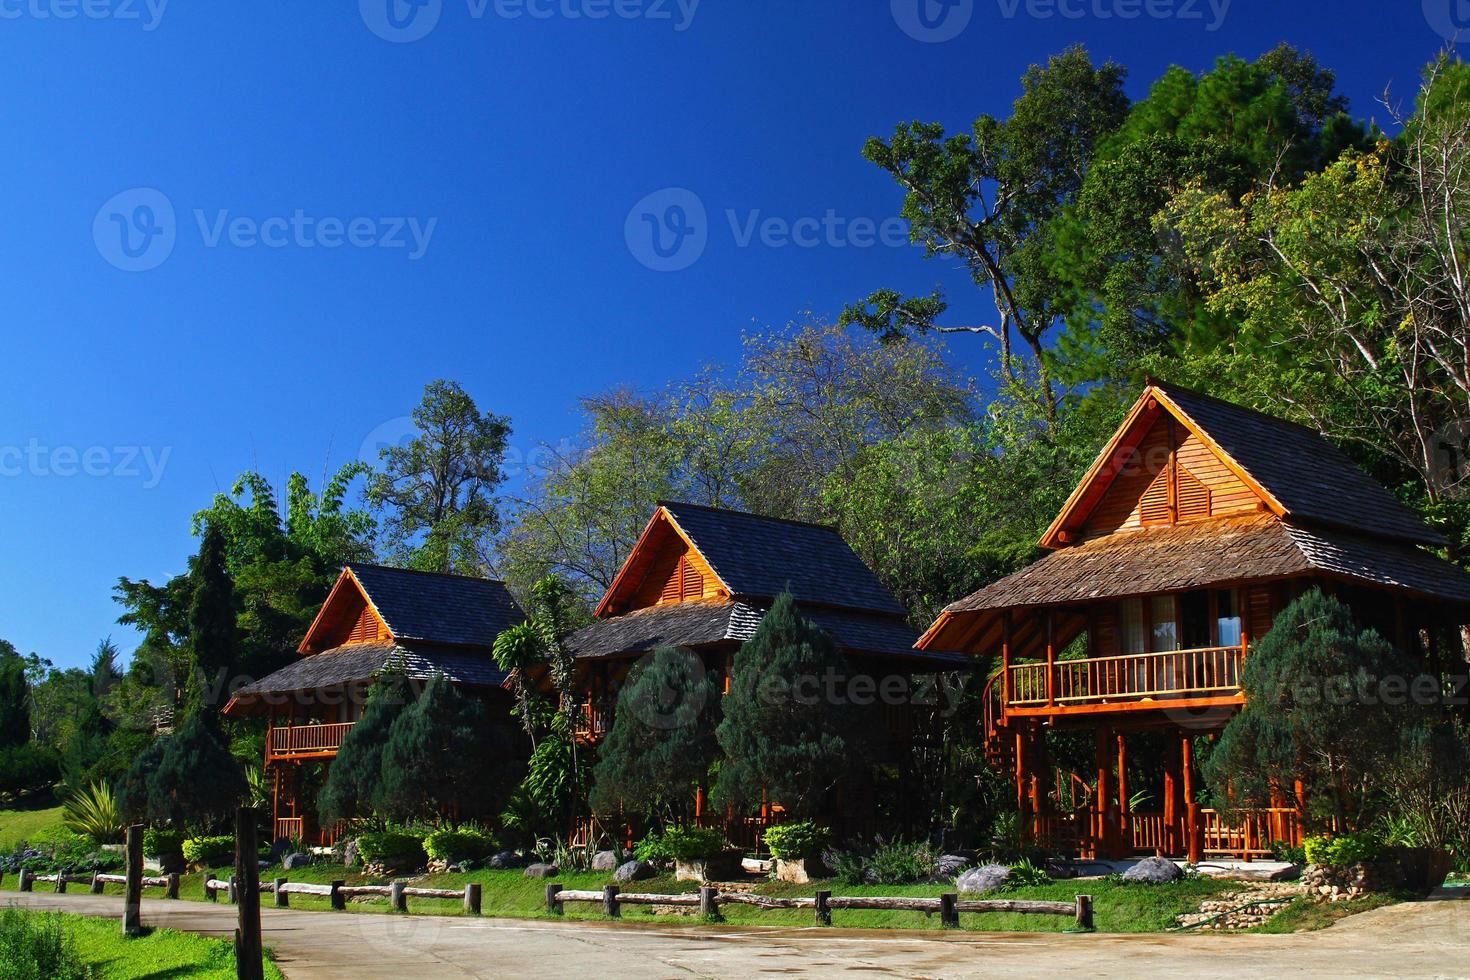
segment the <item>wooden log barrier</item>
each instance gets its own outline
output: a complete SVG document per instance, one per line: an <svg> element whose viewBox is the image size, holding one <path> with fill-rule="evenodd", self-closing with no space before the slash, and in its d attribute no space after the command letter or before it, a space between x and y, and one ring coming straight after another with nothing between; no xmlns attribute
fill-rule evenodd
<svg viewBox="0 0 1470 980"><path fill-rule="evenodd" d="M945 929L957 929L961 926L957 907L958 901L957 895L953 893L947 893L940 896L940 913L941 927Z"/></svg>
<svg viewBox="0 0 1470 980"><path fill-rule="evenodd" d="M618 885L606 885L603 891L603 903L604 915L610 918L619 918L621 913L619 905L618 896L620 889Z"/></svg>
<svg viewBox="0 0 1470 980"><path fill-rule="evenodd" d="M172 900L179 900L180 876L176 873L170 873L166 878L165 890L166 888L165 898Z"/></svg>
<svg viewBox="0 0 1470 980"><path fill-rule="evenodd" d="M701 916L707 920L718 920L720 917L718 899L718 889L704 885L699 891L699 906Z"/></svg>
<svg viewBox="0 0 1470 980"><path fill-rule="evenodd" d="M90 887L90 893L95 895L103 893L105 884L100 873L94 873L91 880Z"/></svg>

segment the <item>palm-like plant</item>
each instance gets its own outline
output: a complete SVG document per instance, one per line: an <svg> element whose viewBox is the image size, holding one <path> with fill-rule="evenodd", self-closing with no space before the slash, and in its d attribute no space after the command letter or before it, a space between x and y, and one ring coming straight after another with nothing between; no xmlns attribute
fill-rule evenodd
<svg viewBox="0 0 1470 980"><path fill-rule="evenodd" d="M65 802L63 820L66 827L74 832L88 836L100 843L115 843L123 840L124 820L120 809L109 785L105 782L94 782L86 789L79 791Z"/></svg>

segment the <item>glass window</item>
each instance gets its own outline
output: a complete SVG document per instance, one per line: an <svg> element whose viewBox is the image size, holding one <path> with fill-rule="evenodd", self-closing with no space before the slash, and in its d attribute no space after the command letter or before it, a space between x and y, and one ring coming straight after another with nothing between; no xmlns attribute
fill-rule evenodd
<svg viewBox="0 0 1470 980"><path fill-rule="evenodd" d="M1217 643L1221 646L1236 646L1240 644L1242 633L1242 620L1240 612L1239 595L1236 590L1216 590L1217 612Z"/></svg>
<svg viewBox="0 0 1470 980"><path fill-rule="evenodd" d="M1177 625L1175 615L1175 598L1171 595L1151 597L1150 608L1152 629L1150 650L1155 652L1179 649Z"/></svg>
<svg viewBox="0 0 1470 980"><path fill-rule="evenodd" d="M1144 642L1142 602L1139 598L1124 599L1119 606L1118 630L1121 654L1144 653Z"/></svg>

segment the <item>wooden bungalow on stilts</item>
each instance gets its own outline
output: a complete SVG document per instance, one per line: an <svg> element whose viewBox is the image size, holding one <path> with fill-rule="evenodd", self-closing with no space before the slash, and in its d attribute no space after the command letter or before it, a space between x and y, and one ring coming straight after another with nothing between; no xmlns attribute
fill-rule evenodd
<svg viewBox="0 0 1470 980"><path fill-rule="evenodd" d="M1301 843L1305 802L1300 784L1282 787L1273 806L1228 819L1203 804L1195 753L1201 738L1213 738L1245 703L1240 674L1254 644L1288 602L1314 586L1345 601L1359 618L1432 673L1463 656L1459 630L1470 621L1470 574L1427 551L1445 545L1443 539L1314 430L1174 386L1151 382L1039 542L1050 553L1032 565L949 606L919 641L919 649L962 650L1001 662L984 693L982 735L990 762L1012 774L1025 832L1040 845L1102 859L1155 854L1190 858L1264 856L1274 841ZM1163 744L1163 773L1151 773L1151 805L1134 810L1129 747L1147 733L1155 758ZM1048 759L1046 733L1071 731L1092 744L1092 767L1074 773Z"/></svg>

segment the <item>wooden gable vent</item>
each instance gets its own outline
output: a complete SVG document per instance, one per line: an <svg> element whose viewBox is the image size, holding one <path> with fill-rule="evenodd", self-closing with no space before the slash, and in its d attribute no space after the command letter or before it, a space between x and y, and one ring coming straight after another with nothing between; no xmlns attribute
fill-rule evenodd
<svg viewBox="0 0 1470 980"><path fill-rule="evenodd" d="M378 621L370 609L365 606L361 611L349 634L347 642L354 643L376 641L379 637Z"/></svg>
<svg viewBox="0 0 1470 980"><path fill-rule="evenodd" d="M672 603L703 597L704 585L702 574L692 566L687 557L681 557L660 592L659 603Z"/></svg>
<svg viewBox="0 0 1470 980"><path fill-rule="evenodd" d="M1211 497L1209 488L1186 468L1177 465L1162 469L1151 483L1140 500L1140 518L1144 525L1166 524L1181 520L1208 517L1211 512ZM1170 472L1175 475L1171 487Z"/></svg>

